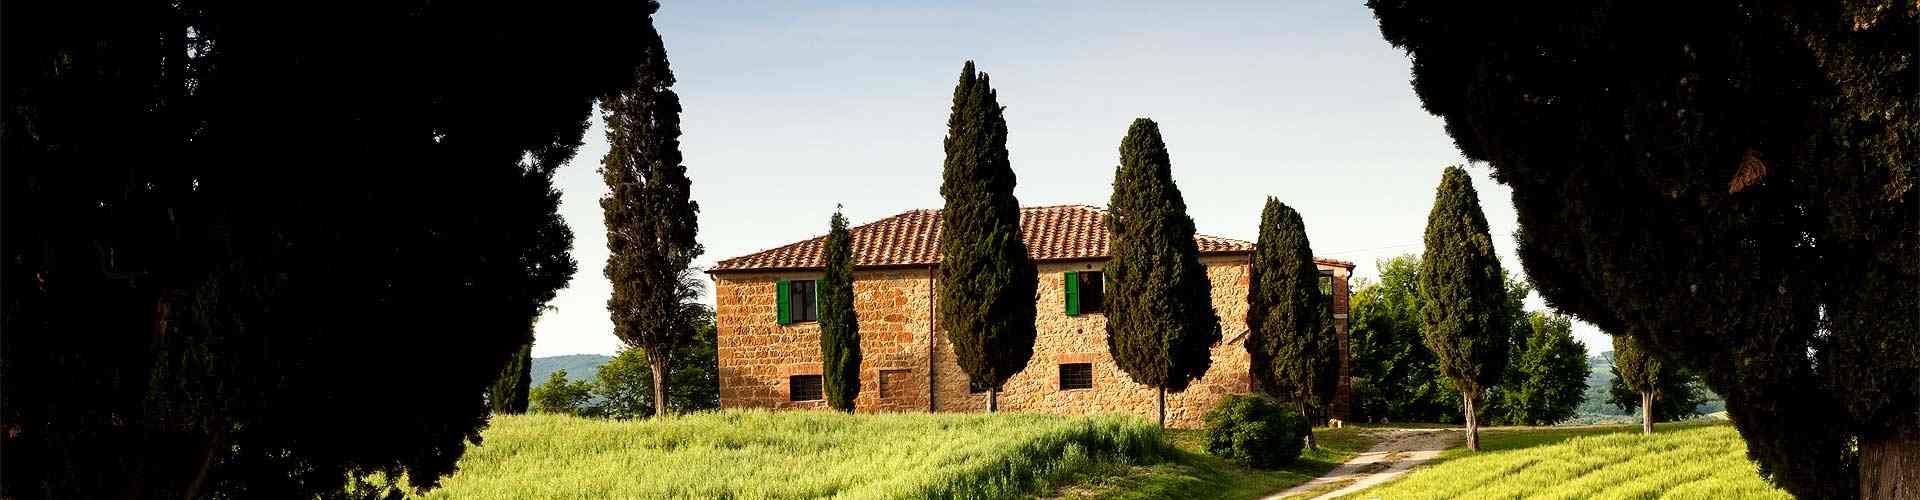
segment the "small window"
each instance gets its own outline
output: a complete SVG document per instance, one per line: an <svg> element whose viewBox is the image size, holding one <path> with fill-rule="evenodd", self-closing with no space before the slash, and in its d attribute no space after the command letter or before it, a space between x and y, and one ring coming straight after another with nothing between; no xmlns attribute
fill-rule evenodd
<svg viewBox="0 0 1920 500"><path fill-rule="evenodd" d="M911 397L913 392L911 370L903 369L884 369L879 371L880 399L905 399Z"/></svg>
<svg viewBox="0 0 1920 500"><path fill-rule="evenodd" d="M1078 309L1080 313L1099 313L1104 312L1104 277L1103 272L1093 271L1085 271L1077 273L1080 305Z"/></svg>
<svg viewBox="0 0 1920 500"><path fill-rule="evenodd" d="M790 387L790 401L815 401L823 399L822 376L817 375L794 375L789 377Z"/></svg>
<svg viewBox="0 0 1920 500"><path fill-rule="evenodd" d="M796 280L791 282L789 292L790 296L789 300L792 308L792 321L799 322L817 321L816 282L812 280Z"/></svg>
<svg viewBox="0 0 1920 500"><path fill-rule="evenodd" d="M1327 297L1331 297L1333 290L1333 272L1329 270L1320 270L1318 284L1322 296Z"/></svg>
<svg viewBox="0 0 1920 500"><path fill-rule="evenodd" d="M1059 364L1059 382L1061 390L1089 389L1093 387L1092 367L1090 363Z"/></svg>

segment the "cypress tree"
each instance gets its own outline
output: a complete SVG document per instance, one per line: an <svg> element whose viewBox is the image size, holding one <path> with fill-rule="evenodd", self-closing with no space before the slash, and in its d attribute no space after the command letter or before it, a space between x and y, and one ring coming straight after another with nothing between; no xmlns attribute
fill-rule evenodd
<svg viewBox="0 0 1920 500"><path fill-rule="evenodd" d="M859 329L854 303L854 279L851 240L846 221L841 212L836 210L830 221L830 231L826 239L824 251L826 270L819 289L819 319L822 374L825 396L831 408L852 413L860 387L860 369L862 358Z"/></svg>
<svg viewBox="0 0 1920 500"><path fill-rule="evenodd" d="M490 388L488 398L494 414L519 414L527 412L529 393L531 386L531 342L514 353L500 376Z"/></svg>
<svg viewBox="0 0 1920 500"><path fill-rule="evenodd" d="M1513 330L1503 275L1476 192L1465 169L1456 165L1446 168L1429 217L1424 239L1425 253L1420 273L1424 344L1435 353L1439 369L1461 395L1468 449L1478 451L1476 406L1486 389L1498 383L1504 371Z"/></svg>
<svg viewBox="0 0 1920 500"><path fill-rule="evenodd" d="M1640 396L1640 413L1642 417L1643 434L1652 434L1654 418L1653 402L1661 397L1663 363L1652 353L1647 351L1633 335L1622 334L1613 336L1614 357L1613 364L1617 380Z"/></svg>
<svg viewBox="0 0 1920 500"><path fill-rule="evenodd" d="M604 273L614 288L607 305L616 335L630 346L644 349L653 377L654 401L666 401L671 363L676 350L694 336L694 322L702 309L697 301L702 284L690 265L704 250L696 240L698 204L690 199L690 184L679 148L681 106L671 87L675 81L660 37L649 16L639 27L640 51L644 56L632 85L601 99L610 147L599 170L610 193L600 200L607 226L608 258ZM666 405L654 405L656 415L666 412Z"/></svg>
<svg viewBox="0 0 1920 500"><path fill-rule="evenodd" d="M1117 365L1137 383L1158 389L1159 422L1164 428L1166 392L1183 392L1191 381L1200 378L1211 365L1211 347L1220 341L1219 319L1211 304L1211 284L1199 259L1194 225L1171 175L1169 155L1156 123L1146 118L1135 119L1122 142L1107 219L1112 256L1104 268L1110 286L1106 295L1108 347Z"/></svg>
<svg viewBox="0 0 1920 500"><path fill-rule="evenodd" d="M1662 359L1698 374L1721 397L1762 474L1800 498L1920 497L1920 307L1920 163L1920 78L1915 78L1915 39L1920 36L1920 10L1895 2L1848 0L1828 2L1560 2L1533 8L1427 0L1370 0L1384 38L1414 59L1412 87L1469 160L1485 162L1511 191L1518 222L1517 253L1547 303L1610 332L1629 332Z"/></svg>
<svg viewBox="0 0 1920 500"><path fill-rule="evenodd" d="M997 394L1006 380L1024 369L1032 356L1035 334L1037 274L1022 238L1019 204L1013 193L1017 182L1006 149L1007 128L1001 107L986 73L976 73L973 61L966 62L955 89L947 133L941 192L946 202L941 213L942 230L939 293L939 327L951 342L957 363L975 385L988 387L988 412L997 411Z"/></svg>
<svg viewBox="0 0 1920 500"><path fill-rule="evenodd" d="M1246 323L1249 333L1245 346L1251 357L1256 379L1270 391L1286 396L1296 403L1303 417L1311 421L1312 409L1326 407L1337 385L1339 360L1329 297L1321 295L1318 272L1299 212L1269 196L1262 214L1258 244L1251 262ZM1310 428L1306 436L1306 447L1313 450L1316 446Z"/></svg>

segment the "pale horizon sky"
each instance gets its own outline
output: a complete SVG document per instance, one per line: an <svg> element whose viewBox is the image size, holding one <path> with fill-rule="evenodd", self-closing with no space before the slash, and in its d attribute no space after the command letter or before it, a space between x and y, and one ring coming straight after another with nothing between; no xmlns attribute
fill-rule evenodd
<svg viewBox="0 0 1920 500"><path fill-rule="evenodd" d="M1171 154L1173 173L1200 233L1254 241L1263 200L1272 195L1302 212L1316 256L1355 261L1357 277L1376 278L1375 260L1420 251L1425 222L1443 166L1465 163L1437 118L1424 112L1408 84L1410 61L1382 39L1364 1L1234 2L1187 5L1124 2L976 3L914 2L665 1L656 15L684 110L682 146L706 252L699 266L823 234L836 204L843 204L851 224L863 224L911 209L938 208L945 127L953 87L965 60L991 75L1009 125L1008 145L1022 205L1107 204L1120 138L1134 117L1150 117L1160 124ZM598 199L606 190L596 170L607 148L602 119L596 116L577 157L557 173L562 215L573 229L579 271L536 326L535 356L615 352L621 348L604 308L611 289L602 272L607 253ZM1508 188L1491 180L1487 166L1471 165L1471 172L1505 269L1522 275L1511 234L1517 228ZM1576 320L1575 333L1592 354L1611 350L1609 336ZM1528 309L1547 309L1536 293L1528 299Z"/></svg>

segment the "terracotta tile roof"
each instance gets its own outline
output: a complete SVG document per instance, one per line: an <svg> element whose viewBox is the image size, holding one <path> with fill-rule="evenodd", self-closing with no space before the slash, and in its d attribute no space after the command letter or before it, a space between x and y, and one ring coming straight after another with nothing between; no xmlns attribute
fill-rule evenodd
<svg viewBox="0 0 1920 500"><path fill-rule="evenodd" d="M1103 208L1084 205L1061 205L1022 208L1023 239L1035 261L1056 261L1106 258L1108 254L1108 236ZM922 209L906 212L850 229L857 267L888 266L923 266L937 263L939 259L940 210ZM824 267L822 247L825 237L821 236L744 256L720 260L709 272L817 269ZM1195 235L1202 255L1230 255L1251 253L1253 242L1206 235ZM1319 263L1352 268L1351 263L1316 258Z"/></svg>

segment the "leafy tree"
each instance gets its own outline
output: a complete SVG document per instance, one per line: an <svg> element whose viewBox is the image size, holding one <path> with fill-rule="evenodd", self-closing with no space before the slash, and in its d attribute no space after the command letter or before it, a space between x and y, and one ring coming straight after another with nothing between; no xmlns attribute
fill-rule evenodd
<svg viewBox="0 0 1920 500"><path fill-rule="evenodd" d="M1025 369L1032 355L1035 338L1037 276L1022 237L1019 204L1013 193L1017 182L1006 151L1007 125L987 73L976 73L973 61L966 62L956 86L944 145L945 155L941 193L946 202L941 213L942 230L939 293L939 325L952 344L956 361L974 384L988 389L988 412L997 411L997 394L1007 379Z"/></svg>
<svg viewBox="0 0 1920 500"><path fill-rule="evenodd" d="M618 419L629 419L657 415L653 389L652 371L646 351L641 348L629 346L619 352L596 372L594 381L589 387L595 408L586 414Z"/></svg>
<svg viewBox="0 0 1920 500"><path fill-rule="evenodd" d="M1589 371L1585 345L1573 338L1570 319L1566 316L1535 311L1521 315L1528 326L1524 342L1514 344L1506 378L1499 387L1487 412L1494 423L1514 425L1550 425L1574 417L1585 398Z"/></svg>
<svg viewBox="0 0 1920 500"><path fill-rule="evenodd" d="M1327 407L1337 385L1339 368L1339 351L1333 327L1330 297L1323 296L1319 288L1319 274L1299 212L1269 196L1263 210L1258 244L1251 261L1246 322L1250 333L1245 344L1251 358L1256 379L1268 390L1289 397L1297 406L1301 417L1310 419L1313 407ZM1310 428L1305 437L1308 450L1316 447Z"/></svg>
<svg viewBox="0 0 1920 500"><path fill-rule="evenodd" d="M1660 363L1660 373L1655 374L1656 386L1653 391L1658 396L1652 401L1651 422L1671 422L1689 419L1702 414L1701 406L1707 404L1713 395L1699 381L1697 376L1674 363ZM1629 386L1618 375L1618 366L1608 366L1615 375L1603 389L1605 402L1629 414L1639 413L1645 416L1641 392ZM1646 425L1643 418L1643 433Z"/></svg>
<svg viewBox="0 0 1920 500"><path fill-rule="evenodd" d="M1357 406L1363 414L1387 421L1452 423L1461 418L1457 393L1438 370L1433 352L1424 345L1421 332L1425 328L1420 312L1423 301L1418 291L1418 277L1421 261L1417 255L1403 255L1375 263L1381 279L1376 283L1356 282L1350 298L1349 345Z"/></svg>
<svg viewBox="0 0 1920 500"><path fill-rule="evenodd" d="M651 357L642 349L629 346L599 368L592 385L588 385L593 403L589 409L576 414L623 419L636 418L656 414L657 405L653 388ZM718 409L716 338L712 312L703 309L695 319L695 335L689 343L684 344L672 355L667 410L678 413Z"/></svg>
<svg viewBox="0 0 1920 500"><path fill-rule="evenodd" d="M1426 227L1424 263L1420 271L1424 344L1435 353L1439 370L1461 395L1466 423L1467 447L1478 452L1476 406L1486 389L1498 383L1505 368L1513 331L1504 278L1475 189L1467 172L1458 165L1446 168Z"/></svg>
<svg viewBox="0 0 1920 500"><path fill-rule="evenodd" d="M1611 332L1632 332L1663 358L1700 374L1725 403L1762 473L1793 494L1806 498L1912 497L1920 477L1920 322L1920 211L1920 79L1914 78L1914 44L1920 33L1920 9L1886 0L1847 0L1817 3L1722 0L1676 3L1594 2L1474 5L1422 0L1371 0L1386 40L1408 51L1413 61L1413 86L1427 110L1439 116L1467 159L1487 162L1511 189L1519 224L1517 252L1549 304Z"/></svg>
<svg viewBox="0 0 1920 500"><path fill-rule="evenodd" d="M489 390L488 399L494 414L518 414L527 412L532 369L531 352L532 343L528 343L513 357Z"/></svg>
<svg viewBox="0 0 1920 500"><path fill-rule="evenodd" d="M536 412L565 414L579 416L602 416L604 407L595 403L594 384L586 381L572 381L568 379L566 370L562 369L553 373L546 382L531 389L530 396L532 410Z"/></svg>
<svg viewBox="0 0 1920 500"><path fill-rule="evenodd" d="M654 12L652 1L613 5L390 2L339 2L325 7L185 0L147 3L8 2L0 19L0 96L0 297L0 498L280 498L374 496L430 488L449 473L489 418L488 389L527 342L539 309L572 276L571 234L558 215L551 174L575 154L596 97L631 83L637 60L625 26Z"/></svg>
<svg viewBox="0 0 1920 500"><path fill-rule="evenodd" d="M693 317L698 314L697 301L703 286L691 263L705 251L697 241L699 205L690 199L690 184L679 148L681 106L676 93L671 88L675 81L660 37L650 18L629 28L638 32L639 46L631 49L644 55L632 85L601 99L610 147L599 170L610 192L600 200L607 226L608 259L604 274L614 285L608 308L617 336L630 346L639 347L649 356L655 402L668 398L672 354L693 336Z"/></svg>
<svg viewBox="0 0 1920 500"><path fill-rule="evenodd" d="M1639 396L1640 408L1639 412L1642 417L1643 433L1652 434L1654 421L1653 402L1663 396L1660 391L1664 386L1660 377L1670 371L1655 353L1648 351L1634 336L1622 334L1613 336L1615 381Z"/></svg>
<svg viewBox="0 0 1920 500"><path fill-rule="evenodd" d="M840 411L852 412L860 387L861 348L858 320L854 306L854 290L853 259L850 235L845 217L837 210L830 220L830 231L825 242L824 254L826 271L819 290L820 300L819 324L823 387L829 406Z"/></svg>
<svg viewBox="0 0 1920 500"><path fill-rule="evenodd" d="M1194 226L1183 199L1172 178L1169 154L1156 123L1146 118L1135 119L1122 142L1107 222L1111 237L1112 256L1104 268L1110 286L1106 294L1108 346L1118 367L1137 383L1159 389L1158 401L1160 425L1165 426L1165 393L1184 391L1192 380L1202 377L1211 364L1211 347L1221 340L1218 315L1211 307L1211 284L1199 259Z"/></svg>

